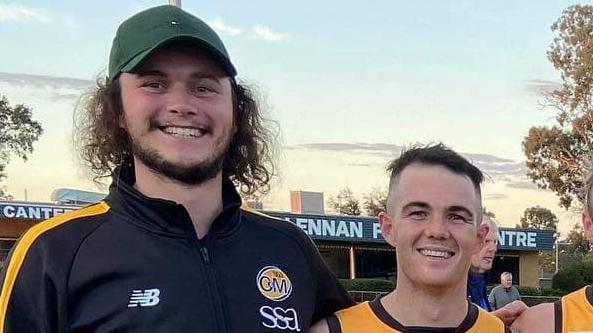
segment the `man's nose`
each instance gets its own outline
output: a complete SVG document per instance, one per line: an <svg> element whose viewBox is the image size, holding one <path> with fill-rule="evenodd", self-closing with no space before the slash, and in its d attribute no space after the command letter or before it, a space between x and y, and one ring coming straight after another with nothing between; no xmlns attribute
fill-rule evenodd
<svg viewBox="0 0 593 333"><path fill-rule="evenodd" d="M192 96L185 87L180 85L176 85L171 88L168 93L167 100L167 111L172 113L176 113L182 115L193 115L197 114L197 108L192 101Z"/></svg>
<svg viewBox="0 0 593 333"><path fill-rule="evenodd" d="M425 230L425 234L426 236L438 239L446 239L450 237L450 234L446 226L446 221L439 217L435 216L429 219L428 224Z"/></svg>

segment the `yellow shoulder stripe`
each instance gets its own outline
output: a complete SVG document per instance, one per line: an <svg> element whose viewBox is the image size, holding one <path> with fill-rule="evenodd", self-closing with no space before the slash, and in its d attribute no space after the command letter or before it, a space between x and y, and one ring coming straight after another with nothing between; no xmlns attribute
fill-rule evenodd
<svg viewBox="0 0 593 333"><path fill-rule="evenodd" d="M31 227L21 238L13 250L12 256L6 268L5 278L0 295L0 332L4 332L5 318L7 312L8 304L15 281L23 263L26 255L29 249L36 239L45 232L74 219L79 218L99 215L107 212L110 208L104 201L100 203L84 208L63 214L39 223Z"/></svg>

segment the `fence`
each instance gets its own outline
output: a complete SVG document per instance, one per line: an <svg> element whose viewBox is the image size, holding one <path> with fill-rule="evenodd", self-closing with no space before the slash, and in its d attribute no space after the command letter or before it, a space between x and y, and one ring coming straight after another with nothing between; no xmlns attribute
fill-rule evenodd
<svg viewBox="0 0 593 333"><path fill-rule="evenodd" d="M348 291L351 296L354 300L356 302L370 301L376 298L381 295L386 294L386 292L368 291ZM522 296L521 298L528 306L532 306L537 304L550 302L554 302L560 299L560 297L552 296Z"/></svg>

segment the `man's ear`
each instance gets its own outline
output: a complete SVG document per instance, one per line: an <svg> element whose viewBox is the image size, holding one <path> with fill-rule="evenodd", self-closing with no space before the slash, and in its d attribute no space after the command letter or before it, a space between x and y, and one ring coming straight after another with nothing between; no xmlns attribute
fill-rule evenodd
<svg viewBox="0 0 593 333"><path fill-rule="evenodd" d="M387 243L396 248L395 235L396 231L396 227L394 222L392 218L385 212L380 212L378 216L380 227L383 237Z"/></svg>
<svg viewBox="0 0 593 333"><path fill-rule="evenodd" d="M475 254L479 253L482 248L484 245L485 239L488 234L490 230L490 226L487 224L480 224L477 228L476 241L476 245L474 251L471 253Z"/></svg>
<svg viewBox="0 0 593 333"><path fill-rule="evenodd" d="M589 242L593 242L593 222L588 212L586 212L582 214L582 222L583 226L584 234L586 238Z"/></svg>

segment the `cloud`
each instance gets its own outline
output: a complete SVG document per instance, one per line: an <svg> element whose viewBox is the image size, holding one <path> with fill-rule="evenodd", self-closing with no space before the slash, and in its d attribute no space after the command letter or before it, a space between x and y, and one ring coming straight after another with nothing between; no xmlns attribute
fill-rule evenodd
<svg viewBox="0 0 593 333"><path fill-rule="evenodd" d="M515 182L510 182L506 184L507 187L519 189L542 190L544 189L539 188L535 183L528 181L517 181Z"/></svg>
<svg viewBox="0 0 593 333"><path fill-rule="evenodd" d="M374 167L378 164L376 163L346 163L342 165L353 167Z"/></svg>
<svg viewBox="0 0 593 333"><path fill-rule="evenodd" d="M90 80L49 76L25 74L19 73L6 73L0 72L0 82L8 83L13 86L21 86L40 87L63 88L84 89L88 89L94 86L94 82Z"/></svg>
<svg viewBox="0 0 593 333"><path fill-rule="evenodd" d="M469 153L465 154L462 155L464 155L472 160L477 163L479 162L482 163L510 163L515 161L511 161L513 160L498 157L496 156L485 154L478 154Z"/></svg>
<svg viewBox="0 0 593 333"><path fill-rule="evenodd" d="M33 8L20 5L8 4L4 4L0 3L0 21L11 21L9 20L17 21L30 20L37 21L43 23L49 23L53 22L53 19L37 10Z"/></svg>
<svg viewBox="0 0 593 333"><path fill-rule="evenodd" d="M560 83L552 81L535 79L533 80L529 80L525 87L526 91L532 94L540 96L546 93L551 92L562 87Z"/></svg>
<svg viewBox="0 0 593 333"><path fill-rule="evenodd" d="M208 22L208 24L221 34L233 35L238 35L242 33L242 29L225 24L221 18L217 18L213 20Z"/></svg>
<svg viewBox="0 0 593 333"><path fill-rule="evenodd" d="M514 176L523 177L527 172L527 168L523 162L518 162L508 159L486 154L482 154L462 153L463 156L467 158L483 172L487 175L491 176L495 176L498 178L506 176ZM507 181L511 179L505 178Z"/></svg>
<svg viewBox="0 0 593 333"><path fill-rule="evenodd" d="M366 154L379 156L383 158L395 158L405 146L385 143L307 143L288 148L291 149L302 149L339 152L358 154L362 153ZM524 179L527 169L523 162L517 162L509 159L487 154L460 153L468 159L487 175L499 178L505 176L511 176L508 181L516 179L515 176Z"/></svg>
<svg viewBox="0 0 593 333"><path fill-rule="evenodd" d="M400 152L403 147L397 145L382 143L308 143L298 145L298 147L312 150L333 151L357 152L364 151L382 152L391 154L395 152Z"/></svg>
<svg viewBox="0 0 593 333"><path fill-rule="evenodd" d="M522 176L526 175L527 171L527 167L522 163L508 162L510 163L485 163L481 161L472 161L480 170L488 175L493 176L504 176L502 175L511 176Z"/></svg>
<svg viewBox="0 0 593 333"><path fill-rule="evenodd" d="M485 199L490 200L496 200L508 198L508 196L504 194L498 193L494 193L490 194L487 194L485 197Z"/></svg>
<svg viewBox="0 0 593 333"><path fill-rule="evenodd" d="M272 42L278 42L285 41L289 39L289 35L285 33L274 32L271 28L264 26L260 25L256 25L253 29L253 31L257 38Z"/></svg>

